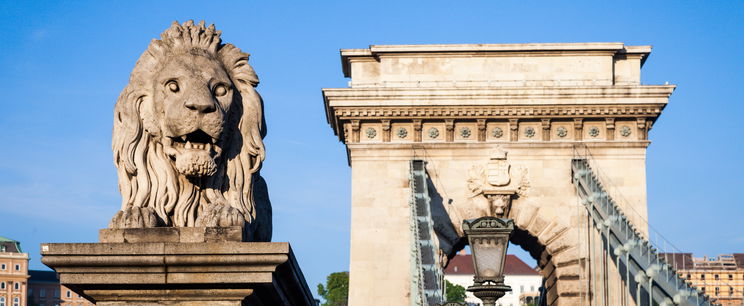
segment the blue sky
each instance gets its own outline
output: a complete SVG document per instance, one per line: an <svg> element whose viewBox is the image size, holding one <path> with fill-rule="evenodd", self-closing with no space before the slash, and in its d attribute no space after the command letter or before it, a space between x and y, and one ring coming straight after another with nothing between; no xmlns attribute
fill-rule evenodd
<svg viewBox="0 0 744 306"><path fill-rule="evenodd" d="M350 177L345 151L326 123L320 88L347 86L340 69L339 48L363 48L371 44L590 42L619 42L654 45L654 49L642 71L643 84L675 84L679 86L649 136L653 142L648 151L648 192L650 223L679 248L699 255L744 252L744 202L739 194L744 186L744 135L742 131L744 68L744 1L573 1L399 1L213 2L209 1L25 2L0 0L0 175L0 235L18 239L31 255L31 269L46 268L39 262L38 245L43 242L96 242L98 229L104 228L120 204L110 146L113 106L139 55L174 20L203 19L223 30L223 39L252 54L251 63L262 79L258 89L264 98L269 132L266 142L268 153L262 172L268 183L274 209L274 241L290 241L312 289L331 272L348 270Z"/></svg>

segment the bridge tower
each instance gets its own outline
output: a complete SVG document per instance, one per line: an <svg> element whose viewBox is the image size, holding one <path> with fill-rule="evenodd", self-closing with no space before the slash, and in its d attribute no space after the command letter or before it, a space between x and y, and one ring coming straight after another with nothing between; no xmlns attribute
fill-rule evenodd
<svg viewBox="0 0 744 306"><path fill-rule="evenodd" d="M662 112L675 85L641 85L640 69L650 54L651 46L627 46L622 43L570 43L562 44L380 45L340 51L344 76L351 78L348 88L323 88L328 123L346 147L352 172L350 282L349 305L424 305L439 280L437 270L466 243L462 238L461 220L499 214L514 219L517 229L511 241L528 251L537 261L545 281L547 305L600 305L619 305L614 300L626 302L621 284L622 272L608 262L602 247L602 235L592 230L592 220L576 190L572 161L578 157L591 159L593 167L602 169L604 188L641 237L647 237L646 170L647 133ZM414 182L419 173L426 174L417 186ZM429 210L422 214L411 208Z"/></svg>

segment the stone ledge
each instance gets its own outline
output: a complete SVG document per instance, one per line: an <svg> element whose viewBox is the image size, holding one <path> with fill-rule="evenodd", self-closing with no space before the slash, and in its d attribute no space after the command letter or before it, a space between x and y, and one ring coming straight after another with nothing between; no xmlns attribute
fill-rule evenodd
<svg viewBox="0 0 744 306"><path fill-rule="evenodd" d="M149 243L154 242L183 243L214 242L244 242L246 238L242 227L237 226L231 227L167 227L145 228L119 229L103 229L99 230L99 241L102 243Z"/></svg>
<svg viewBox="0 0 744 306"><path fill-rule="evenodd" d="M315 305L313 296L295 259L289 243L251 242L153 242L141 243L58 243L42 244L42 262L57 271L62 284L100 305L161 305L165 304L204 305L240 305L247 301L260 305ZM103 230L109 233L126 232L132 230Z"/></svg>

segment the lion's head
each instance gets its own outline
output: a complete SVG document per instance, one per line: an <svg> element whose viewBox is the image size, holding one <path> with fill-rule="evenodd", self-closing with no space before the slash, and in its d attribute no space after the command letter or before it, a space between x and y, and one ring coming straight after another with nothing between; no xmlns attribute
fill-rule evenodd
<svg viewBox="0 0 744 306"><path fill-rule="evenodd" d="M204 213L222 207L231 210L225 213L243 217L238 221L255 225L257 205L269 205L254 201L254 188L265 153L262 139L265 135L262 100L254 88L258 83L258 78L248 62L249 55L230 44L221 44L220 33L212 25L205 27L203 22L197 25L190 21L180 25L176 22L161 34L161 40L153 40L137 62L128 84L122 92L115 106L113 141L114 160L118 170L120 190L123 198L122 211L133 208L146 208L156 215L155 221L164 226L235 225ZM112 227L142 227L135 224L125 225L120 212L112 223Z"/></svg>

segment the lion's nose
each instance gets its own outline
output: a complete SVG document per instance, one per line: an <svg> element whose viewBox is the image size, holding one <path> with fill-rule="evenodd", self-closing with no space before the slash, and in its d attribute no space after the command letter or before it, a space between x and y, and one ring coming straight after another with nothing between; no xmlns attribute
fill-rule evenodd
<svg viewBox="0 0 744 306"><path fill-rule="evenodd" d="M201 113L210 113L215 111L216 107L214 102L207 99L190 99L185 102L185 107L191 110L197 111Z"/></svg>

